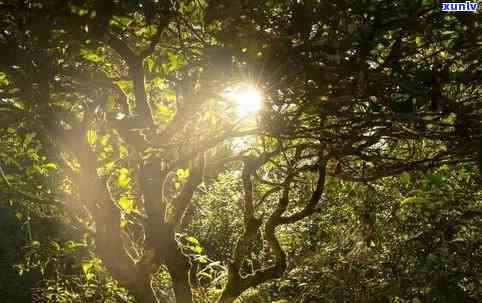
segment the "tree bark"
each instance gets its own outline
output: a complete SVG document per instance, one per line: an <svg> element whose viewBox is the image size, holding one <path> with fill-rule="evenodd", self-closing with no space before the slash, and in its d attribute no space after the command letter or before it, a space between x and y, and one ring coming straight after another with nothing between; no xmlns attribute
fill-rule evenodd
<svg viewBox="0 0 482 303"><path fill-rule="evenodd" d="M152 231L151 236L156 237L148 242L150 246L155 253L155 258L159 263L163 263L166 265L172 280L173 289L175 294L176 302L183 303L192 303L193 301L189 274L191 265L187 256L184 255L175 238L174 225L169 223L165 223L160 225L158 230Z"/></svg>
<svg viewBox="0 0 482 303"><path fill-rule="evenodd" d="M156 297L154 292L150 284L151 277L150 273L141 273L138 278L138 282L134 285L129 288L129 290L132 294L138 303L168 303L164 300Z"/></svg>

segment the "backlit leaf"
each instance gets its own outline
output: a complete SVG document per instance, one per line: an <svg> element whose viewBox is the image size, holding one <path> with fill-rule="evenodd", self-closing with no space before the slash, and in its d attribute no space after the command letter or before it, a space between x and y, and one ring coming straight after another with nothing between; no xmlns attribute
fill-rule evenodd
<svg viewBox="0 0 482 303"><path fill-rule="evenodd" d="M133 211L134 207L134 202L126 197L121 197L118 202L119 206L125 211L129 213L129 212Z"/></svg>

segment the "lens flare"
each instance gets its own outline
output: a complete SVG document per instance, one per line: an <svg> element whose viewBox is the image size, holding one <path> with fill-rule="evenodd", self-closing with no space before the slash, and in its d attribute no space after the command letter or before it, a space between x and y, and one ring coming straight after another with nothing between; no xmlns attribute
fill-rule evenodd
<svg viewBox="0 0 482 303"><path fill-rule="evenodd" d="M244 116L258 112L261 108L263 97L260 91L256 88L252 86L248 85L243 85L229 90L225 95L236 103L237 112L239 116Z"/></svg>

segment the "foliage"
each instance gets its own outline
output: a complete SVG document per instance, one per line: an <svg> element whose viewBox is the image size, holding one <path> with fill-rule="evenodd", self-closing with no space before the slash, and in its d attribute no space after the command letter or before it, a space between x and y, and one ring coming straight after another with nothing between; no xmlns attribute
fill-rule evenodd
<svg viewBox="0 0 482 303"><path fill-rule="evenodd" d="M329 302L451 302L462 298L468 302L480 300L480 218L482 150L482 128L480 44L481 25L476 14L445 14L436 1L229 1L225 0L133 1L2 1L0 78L0 199L9 213L6 224L13 236L1 234L2 243L12 243L22 254L6 248L1 255L24 276L35 295L24 294L40 301L63 302L268 302L272 301ZM226 92L241 90L248 84L263 92L263 104L259 113L242 117Z"/></svg>
<svg viewBox="0 0 482 303"><path fill-rule="evenodd" d="M272 284L266 292L273 294L265 300L282 297L288 298L293 302L303 302L313 300L317 302L344 302L348 301L365 302L476 302L480 296L480 282L477 277L480 270L480 257L475 253L480 247L480 187L469 181L467 167L460 167L453 171L442 169L437 172L445 181L435 187L430 181L432 174L407 174L405 182L397 178L391 178L368 185L353 186L336 183L334 193L339 197L333 197L325 212L297 228L310 230L305 238L305 246L295 246L293 265L288 278ZM413 196L414 192L427 198L407 203Z"/></svg>

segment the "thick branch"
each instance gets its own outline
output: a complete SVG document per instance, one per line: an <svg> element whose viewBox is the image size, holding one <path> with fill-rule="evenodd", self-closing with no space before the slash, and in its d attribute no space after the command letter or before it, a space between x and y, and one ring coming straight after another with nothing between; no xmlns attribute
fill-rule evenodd
<svg viewBox="0 0 482 303"><path fill-rule="evenodd" d="M142 57L136 54L130 49L128 45L121 40L113 35L108 35L104 38L104 42L114 49L126 62L129 68L129 73L133 81L134 91L136 106L136 113L146 120L147 126L153 126L152 113L148 103L145 88L144 78L143 59Z"/></svg>
<svg viewBox="0 0 482 303"><path fill-rule="evenodd" d="M174 215L173 222L175 225L182 224L183 215L190 204L195 190L202 181L203 177L204 164L204 157L201 157L199 165L192 170L188 178L179 195L175 198L173 202L174 210Z"/></svg>
<svg viewBox="0 0 482 303"><path fill-rule="evenodd" d="M365 176L352 176L345 173L333 174L332 172L330 175L339 179L348 181L357 182L369 182L377 180L385 177L394 176L398 175L404 172L419 170L425 170L445 164L449 165L452 164L467 162L471 162L475 159L470 159L470 155L465 159L451 159L447 157L449 156L444 154L440 154L432 158L390 165L381 165L367 172Z"/></svg>
<svg viewBox="0 0 482 303"><path fill-rule="evenodd" d="M316 206L320 200L324 190L324 186L326 174L326 163L324 162L319 164L317 184L315 190L312 194L310 199L306 206L300 211L289 216L285 217L280 216L277 222L277 225L293 223L309 216L313 214L316 210Z"/></svg>
<svg viewBox="0 0 482 303"><path fill-rule="evenodd" d="M126 62L129 66L133 65L138 59L138 55L135 54L126 43L117 37L112 34L108 34L103 38L104 42L117 52Z"/></svg>
<svg viewBox="0 0 482 303"><path fill-rule="evenodd" d="M234 250L233 260L229 265L228 281L218 302L221 303L233 302L235 298L239 296L245 289L243 279L240 274L242 263L251 250L252 245L251 245L261 225L262 221L254 216L253 193L253 189L251 177L255 172L256 168L258 167L257 163L259 159L252 157L254 158L245 158L242 176L244 192L244 233L239 239Z"/></svg>
<svg viewBox="0 0 482 303"><path fill-rule="evenodd" d="M76 153L80 166L81 179L78 185L80 198L85 203L95 222L95 236L96 252L103 261L105 265L116 279L123 285L129 288L133 287L137 287L138 279L135 266L133 261L126 252L124 248L120 224L120 210L114 203L109 194L106 180L104 180L97 175L97 156L91 149L85 138Z"/></svg>
<svg viewBox="0 0 482 303"><path fill-rule="evenodd" d="M224 141L230 139L237 138L257 134L259 131L256 129L250 129L252 130L238 131L230 131L223 134L219 136L214 137L201 141L196 144L197 145L196 149L188 153L181 155L180 159L175 162L174 166L179 166L195 157L204 152L212 148L217 146ZM172 148L180 146L176 144L171 146L164 146L164 148Z"/></svg>
<svg viewBox="0 0 482 303"><path fill-rule="evenodd" d="M275 264L271 266L257 270L251 275L244 277L240 277L239 270L243 260L249 250L247 246L250 242L252 236L257 232L259 225L251 229L246 228L245 232L239 241L235 250L234 261L230 265L228 282L221 296L217 303L228 303L232 302L243 292L249 288L254 287L271 279L278 278L282 276L287 267L286 255L281 246L275 234L276 227L283 224L290 223L300 220L310 215L315 212L315 208L320 199L324 189L326 162L322 161L319 165L317 186L308 203L303 210L288 217L281 217L288 207L289 199L290 186L294 176L290 172L283 184L283 190L276 209L271 215L266 223L264 231L264 236L275 257ZM250 180L243 172L243 183L249 182L245 186L245 190L253 190L249 185ZM248 195L246 200L250 202L250 196ZM250 212L249 207L245 214Z"/></svg>
<svg viewBox="0 0 482 303"><path fill-rule="evenodd" d="M143 198L144 206L146 212L148 225L146 232L148 232L152 229L159 229L159 224L163 223L164 216L161 198L162 196L162 188L161 184L166 176L166 172L161 171L161 160L155 157L151 157L143 162L139 175L139 183Z"/></svg>

